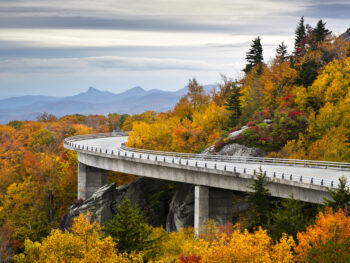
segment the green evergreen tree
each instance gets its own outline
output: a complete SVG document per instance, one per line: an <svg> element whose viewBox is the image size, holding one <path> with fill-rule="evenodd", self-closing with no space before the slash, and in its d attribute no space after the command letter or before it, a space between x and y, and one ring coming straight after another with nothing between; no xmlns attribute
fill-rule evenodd
<svg viewBox="0 0 350 263"><path fill-rule="evenodd" d="M317 78L318 74L318 70L319 66L314 60L310 60L300 65L302 66L298 67L298 76L295 82L298 85L304 85L302 86L307 87L311 86L314 81Z"/></svg>
<svg viewBox="0 0 350 263"><path fill-rule="evenodd" d="M260 226L264 228L269 225L270 221L270 212L272 204L269 190L265 187L269 184L266 180L266 175L262 171L260 167L259 170L255 175L255 179L253 185L249 187L252 191L248 193L247 198L248 204L249 202L251 206L248 212L247 222L247 228L251 230Z"/></svg>
<svg viewBox="0 0 350 263"><path fill-rule="evenodd" d="M324 22L321 20L319 20L317 24L316 28L313 29L313 34L315 39L317 43L320 43L324 41L331 35L332 31L329 30L325 28L326 22L322 23Z"/></svg>
<svg viewBox="0 0 350 263"><path fill-rule="evenodd" d="M276 50L276 57L278 60L280 64L288 59L289 56L288 55L287 47L284 43L284 42L285 41L281 42Z"/></svg>
<svg viewBox="0 0 350 263"><path fill-rule="evenodd" d="M243 71L247 74L256 66L258 66L257 71L257 72L260 76L262 70L263 56L263 50L260 37L256 37L252 42L253 42L250 49L246 54L246 59L247 63L245 68Z"/></svg>
<svg viewBox="0 0 350 263"><path fill-rule="evenodd" d="M317 214L318 209L316 205L312 205L304 203L299 200L294 200L293 194L287 199L283 199L277 207L273 211L271 215L271 223L268 228L271 235L274 240L279 240L283 233L288 233L286 234L291 235L296 239L297 232L301 231L305 231L308 225L313 221Z"/></svg>
<svg viewBox="0 0 350 263"><path fill-rule="evenodd" d="M145 217L140 209L137 205L132 205L129 199L126 198L123 202L118 208L119 212L105 225L104 230L107 235L110 235L117 244L117 248L119 252L125 252L129 253L133 251L137 252L146 250L152 246L153 240L150 240L150 237L152 230L151 228L147 226Z"/></svg>
<svg viewBox="0 0 350 263"><path fill-rule="evenodd" d="M306 29L304 23L304 19L303 15L300 19L299 23L295 31L295 42L294 47L295 51L294 52L295 56L301 56L304 54L305 50L305 45Z"/></svg>
<svg viewBox="0 0 350 263"><path fill-rule="evenodd" d="M229 94L224 104L227 110L231 112L230 121L231 121L230 125L231 127L235 127L238 123L240 117L242 113L242 109L240 99L241 96L240 89L236 84L232 82L231 85Z"/></svg>
<svg viewBox="0 0 350 263"><path fill-rule="evenodd" d="M334 211L336 211L340 209L344 209L349 207L350 205L350 191L348 186L347 188L347 178L343 176L339 178L339 181L338 188L334 190L332 189L328 189L328 191L331 197L331 201L330 199L325 199L324 202L325 206L332 207Z"/></svg>

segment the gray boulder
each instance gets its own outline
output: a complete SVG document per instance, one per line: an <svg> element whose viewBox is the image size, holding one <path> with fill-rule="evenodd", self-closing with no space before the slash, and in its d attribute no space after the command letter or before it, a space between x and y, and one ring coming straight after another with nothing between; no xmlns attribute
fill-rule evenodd
<svg viewBox="0 0 350 263"><path fill-rule="evenodd" d="M217 154L222 155L238 156L255 157L262 157L266 155L267 153L261 149L260 148L252 147L246 147L246 146L235 143L231 143L233 144L228 144L223 147Z"/></svg>

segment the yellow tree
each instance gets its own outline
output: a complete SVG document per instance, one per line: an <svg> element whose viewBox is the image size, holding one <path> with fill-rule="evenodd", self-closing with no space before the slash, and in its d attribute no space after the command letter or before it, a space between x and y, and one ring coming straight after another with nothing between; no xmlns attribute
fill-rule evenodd
<svg viewBox="0 0 350 263"><path fill-rule="evenodd" d="M90 223L90 215L88 211L85 217L83 214L74 220L72 227L71 232L64 232L58 229L52 230L51 234L42 241L42 243L26 240L24 253L15 256L15 261L19 263L30 263L34 262L47 263L87 263L100 262L104 263L125 262L142 262L142 258L141 255L122 255L118 254L115 248L116 246L111 237L102 238L101 227L97 222Z"/></svg>

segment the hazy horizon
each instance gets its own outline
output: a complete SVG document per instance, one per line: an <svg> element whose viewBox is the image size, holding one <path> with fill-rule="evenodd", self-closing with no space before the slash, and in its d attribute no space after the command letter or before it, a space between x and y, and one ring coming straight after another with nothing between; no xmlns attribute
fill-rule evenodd
<svg viewBox="0 0 350 263"><path fill-rule="evenodd" d="M235 78L241 78L245 55L253 38L260 35L264 51L264 59L267 63L274 54L278 44L283 41L288 45L289 52L293 49L295 28L301 16L305 16L305 23L314 26L319 19L323 19L334 33L341 34L350 26L350 3L344 0L330 1L307 0L299 1L254 0L242 1L219 0L214 2L206 0L168 1L153 0L152 2L120 0L116 1L102 0L97 3L76 0L67 2L35 0L31 1L20 0L16 1L4 0L0 8L0 98L27 95L69 96L86 91L90 85L100 90L118 93L139 85L146 90L157 89L172 91L180 89L186 85L189 78L196 77L201 84L214 84L220 81L220 73Z"/></svg>

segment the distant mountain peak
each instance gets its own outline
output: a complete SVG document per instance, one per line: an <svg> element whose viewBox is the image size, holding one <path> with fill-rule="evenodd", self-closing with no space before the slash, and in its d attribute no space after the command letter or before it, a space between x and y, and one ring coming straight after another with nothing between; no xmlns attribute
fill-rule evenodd
<svg viewBox="0 0 350 263"><path fill-rule="evenodd" d="M101 91L93 87L89 87L87 91L87 93L94 93L101 92Z"/></svg>
<svg viewBox="0 0 350 263"><path fill-rule="evenodd" d="M128 90L129 91L137 92L138 91L142 92L145 91L142 87L138 86L136 86Z"/></svg>

